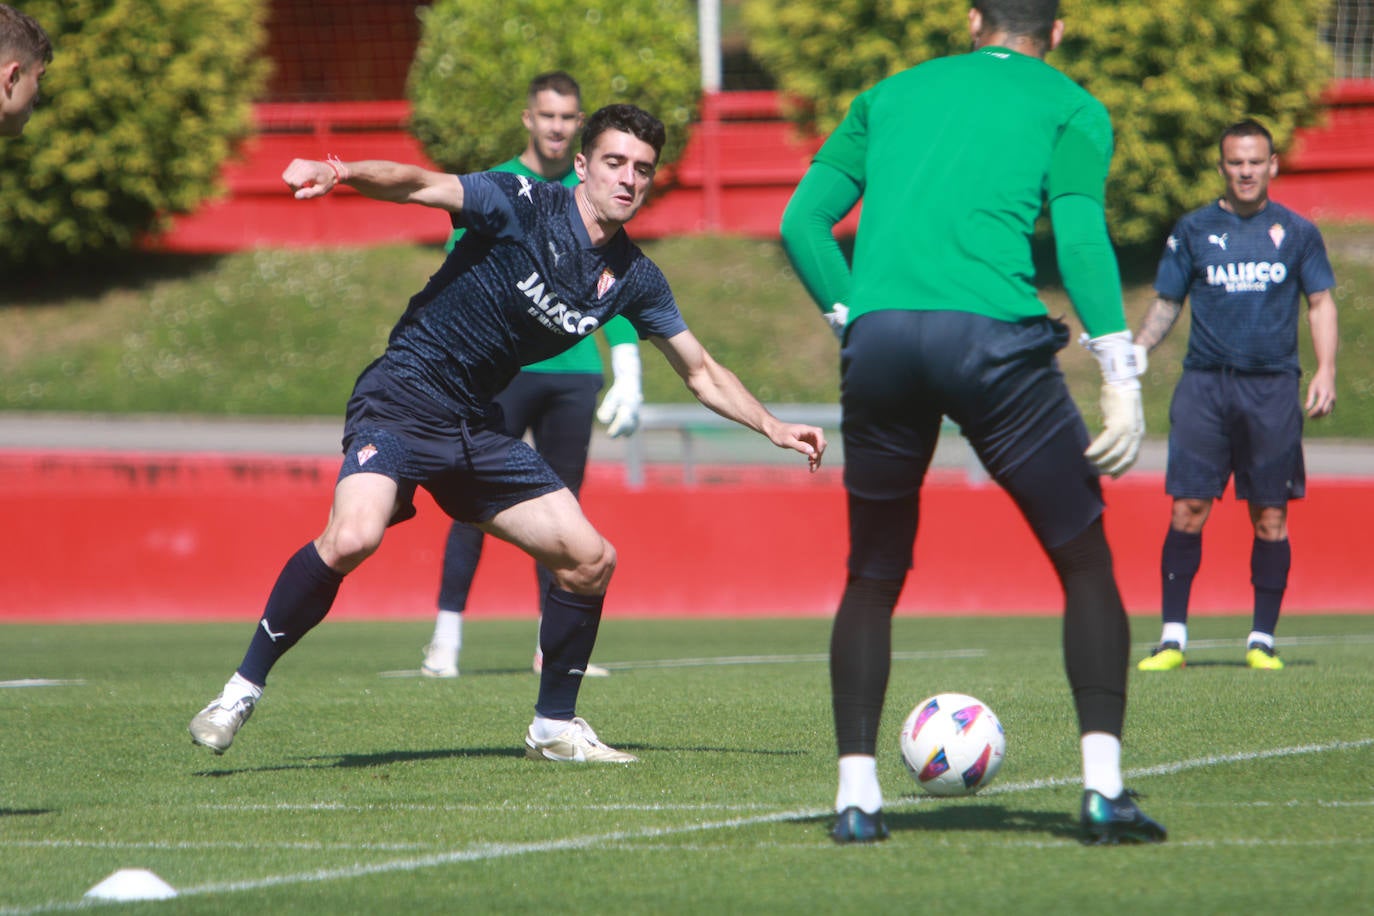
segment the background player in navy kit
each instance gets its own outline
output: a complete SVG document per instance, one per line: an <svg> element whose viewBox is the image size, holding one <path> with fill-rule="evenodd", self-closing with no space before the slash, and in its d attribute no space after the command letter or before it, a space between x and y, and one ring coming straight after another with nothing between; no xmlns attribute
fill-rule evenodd
<svg viewBox="0 0 1374 916"><path fill-rule="evenodd" d="M533 449L507 433L489 408L521 366L551 357L620 313L660 349L700 403L764 435L776 445L803 453L814 471L826 447L820 428L782 422L766 410L730 371L716 363L687 328L665 279L621 229L645 201L665 137L662 122L632 105L610 105L591 115L575 163L581 182L575 189L496 172L457 176L397 163L293 160L282 177L300 199L322 196L343 181L372 198L444 208L469 231L393 328L385 353L361 373L348 406L343 440L344 458L326 528L286 562L242 662L220 694L190 721L192 740L222 754L252 712L274 663L328 613L343 577L379 548L387 525L412 517L415 486L423 486L445 512L515 544L554 573L556 585L546 596L540 625L544 660L533 721L525 734L525 753L534 760L632 762L637 758L603 744L574 708L616 561L615 550L587 520L575 498Z"/></svg>
<svg viewBox="0 0 1374 916"><path fill-rule="evenodd" d="M518 438L530 431L534 447L577 498L585 475L594 416L607 424L611 437L630 436L637 427L642 395L637 333L625 318L617 315L603 329L609 344L614 381L598 409L595 398L603 383L602 364L594 338L589 335L559 355L524 368L494 400L504 414L507 433ZM574 187L579 180L573 166L575 140L584 120L578 83L563 70L539 74L530 81L521 120L529 135L524 152L492 169ZM434 633L425 649L421 673L434 678L458 677L463 617L485 539L481 529L455 520L446 540ZM553 584L552 573L535 563L539 605ZM606 668L588 663L586 676L606 676ZM542 655L536 642L533 668L537 674L542 670ZM446 250L451 251L465 231L455 228Z"/></svg>
<svg viewBox="0 0 1374 916"><path fill-rule="evenodd" d="M1219 170L1226 182L1224 197L1183 217L1170 235L1157 272L1154 299L1136 341L1153 349L1173 327L1187 298L1191 305L1192 325L1182 373L1171 402L1166 490L1173 498L1172 519L1162 550L1162 632L1160 646L1137 666L1144 671L1183 668L1190 588L1201 561L1201 534L1214 502L1234 472L1236 498L1247 500L1254 531L1251 560L1254 608L1246 655L1248 666L1272 671L1284 667L1274 648L1274 634L1291 564L1286 503L1305 494L1305 475L1301 441L1304 403L1299 396L1298 320L1300 295L1306 294L1316 366L1306 393L1305 408L1309 417L1323 417L1334 409L1338 331L1333 272L1319 231L1309 222L1268 197L1268 187L1279 166L1269 131L1252 119L1228 127L1221 136Z"/></svg>

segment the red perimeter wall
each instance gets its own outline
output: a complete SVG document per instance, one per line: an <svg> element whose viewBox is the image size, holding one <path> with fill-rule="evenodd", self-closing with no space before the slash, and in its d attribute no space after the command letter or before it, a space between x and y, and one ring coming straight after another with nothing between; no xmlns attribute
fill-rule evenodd
<svg viewBox="0 0 1374 916"><path fill-rule="evenodd" d="M0 529L0 621L255 619L285 558L322 529L338 464L333 458L24 452L0 452L0 516L9 522ZM706 470L688 487L661 470L639 491L626 487L620 466L593 465L583 493L590 517L617 547L621 561L606 604L611 615L799 616L832 614L842 588L846 547L844 499L836 470L810 476L801 467ZM959 472L934 475L925 490L915 573L901 596L901 613L1057 613L1061 597L1049 567L1007 498L993 485L970 485ZM1291 511L1295 562L1286 603L1289 612L1369 611L1374 605L1374 567L1357 534L1374 512L1374 481L1318 478ZM391 530L380 552L345 582L333 615L339 618L426 618L433 612L446 519L422 493L419 518ZM1133 614L1158 611L1158 554L1169 511L1159 474L1134 474L1106 485L1110 506L1107 518L1122 590ZM1209 522L1194 604L1197 613L1249 612L1249 537L1245 509L1227 498ZM535 615L532 563L507 545L489 540L469 611L480 617Z"/></svg>
<svg viewBox="0 0 1374 916"><path fill-rule="evenodd" d="M427 164L422 148L404 128L409 115L408 102L384 101L268 103L254 107L260 133L246 143L239 158L225 165L222 176L228 196L174 222L171 230L148 246L175 252L227 252L257 246L365 245L398 242L440 243L450 234L447 215L368 199L346 188L317 201L295 201L279 178L292 157L322 158L331 153L348 160L379 158ZM707 94L681 160L662 174L654 196L633 222L632 235L641 239L709 231L776 239L781 214L821 139L803 136L782 119L778 95L767 90ZM1272 190L1275 198L1312 219L1374 220L1374 80L1347 80L1334 82L1328 93L1327 121L1320 127L1299 132ZM857 226L857 211L839 226L841 234L852 234Z"/></svg>

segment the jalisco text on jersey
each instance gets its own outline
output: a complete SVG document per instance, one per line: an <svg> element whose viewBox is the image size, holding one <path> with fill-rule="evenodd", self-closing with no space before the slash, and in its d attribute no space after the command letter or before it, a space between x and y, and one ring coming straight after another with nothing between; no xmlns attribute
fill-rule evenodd
<svg viewBox="0 0 1374 916"><path fill-rule="evenodd" d="M599 320L593 316L586 316L557 299L552 293L546 293L545 284L536 270L525 280L516 285L525 295L533 301L535 307L530 309L530 314L535 315L547 326L560 328L567 333L583 336L593 332L599 326Z"/></svg>
<svg viewBox="0 0 1374 916"><path fill-rule="evenodd" d="M1264 291L1270 283L1281 284L1287 276L1287 266L1282 262L1262 262L1232 262L1222 265L1206 265L1207 281L1211 286L1224 286L1229 291Z"/></svg>

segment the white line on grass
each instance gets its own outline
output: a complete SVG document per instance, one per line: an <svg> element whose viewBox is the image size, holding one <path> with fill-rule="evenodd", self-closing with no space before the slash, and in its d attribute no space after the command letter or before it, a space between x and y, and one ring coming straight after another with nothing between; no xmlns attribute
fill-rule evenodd
<svg viewBox="0 0 1374 916"><path fill-rule="evenodd" d="M829 655L824 652L786 655L758 655L598 662L610 670L637 670L770 664L816 663L829 661ZM1282 637L1275 642L1280 647L1361 644L1374 643L1374 633L1345 635ZM980 658L989 655L989 650L971 648L933 651L896 651L891 654L894 661ZM1238 639L1201 639L1189 640L1189 649L1235 648L1244 641ZM419 668L382 671L379 676L385 678L419 678L423 676ZM1136 643L1135 649L1153 648L1156 643Z"/></svg>
<svg viewBox="0 0 1374 916"><path fill-rule="evenodd" d="M479 844L469 848L430 855L329 869L322 869L236 881L194 885L177 889L179 897L201 896L352 879L374 875L413 871L460 863L482 861L532 854L578 850L634 841L819 818L832 814L829 807L786 811L698 823L613 832L532 843L507 843ZM1374 744L1374 738L1361 739L1223 755L1214 755L1125 771L1126 779L1142 776L1163 775L1226 764L1363 748ZM34 907L0 909L0 916L29 916L37 913L72 911L118 901L85 900L77 901L55 901ZM1021 782L988 788L980 796L1003 795L1079 783L1079 776ZM888 808L907 807L930 801L926 796L896 799ZM1222 845L1215 841L1201 845Z"/></svg>
<svg viewBox="0 0 1374 916"><path fill-rule="evenodd" d="M0 688L27 688L61 686L82 686L86 684L85 679L62 679L40 678L14 680L0 681Z"/></svg>
<svg viewBox="0 0 1374 916"><path fill-rule="evenodd" d="M660 669L690 667L707 667L761 664L812 663L829 661L829 653L809 653L786 655L757 655L649 660L604 663L604 667L615 670L644 669ZM989 653L987 649L956 649L936 651L898 651L891 653L894 661L942 659L961 659L983 657Z"/></svg>
<svg viewBox="0 0 1374 916"><path fill-rule="evenodd" d="M715 667L767 664L816 663L829 661L829 653L808 653L806 654L734 656L598 662L609 670L667 669L691 667ZM980 658L989 654L987 649L955 649L932 651L897 651L892 653L893 661ZM419 669L380 671L379 676L385 678L415 678L423 676Z"/></svg>

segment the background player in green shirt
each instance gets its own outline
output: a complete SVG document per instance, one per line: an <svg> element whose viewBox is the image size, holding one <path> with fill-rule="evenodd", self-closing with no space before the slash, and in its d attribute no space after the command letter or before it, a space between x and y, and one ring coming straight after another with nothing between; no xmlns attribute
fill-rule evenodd
<svg viewBox="0 0 1374 916"><path fill-rule="evenodd" d="M1103 192L1113 144L1109 114L1096 99L1042 60L1064 34L1055 0L978 0L968 14L974 52L937 59L896 74L856 97L845 120L820 150L782 217L782 237L799 275L842 339L842 426L850 533L847 585L833 627L830 655L839 768L834 839L845 844L886 838L874 753L891 662L891 617L912 561L921 487L945 414L958 423L990 475L1011 495L1052 562L1065 591L1064 655L1079 721L1085 788L1080 817L1086 838L1093 842L1163 841L1165 829L1142 813L1122 784L1120 761L1130 634L1103 529L1099 470L1117 476L1133 464L1144 431L1138 378L1144 359L1126 327L1117 266L1104 221ZM1030 245L1036 219L1048 201L1063 280L1102 367L1105 430L1092 444L1054 358L1070 336L1037 299ZM865 202L850 269L831 231L861 197Z"/></svg>
<svg viewBox="0 0 1374 916"><path fill-rule="evenodd" d="M638 426L642 394L638 336L626 318L616 317L603 328L609 344L614 381L598 411L595 398L604 381L601 357L591 335L554 358L528 365L495 400L505 412L507 431L516 438L531 432L535 447L576 497L585 476L594 412L613 437L630 436ZM563 70L538 74L530 83L522 121L530 137L523 153L491 169L572 187L580 182L573 167L574 143L583 123L579 84ZM435 678L457 678L462 619L484 543L484 534L474 526L454 521L446 542L434 635L425 650L422 673ZM553 580L552 573L536 564L539 607ZM589 665L585 674L602 677L609 673L604 667ZM540 672L543 658L536 641L533 669ZM454 231L447 247L450 252L463 230Z"/></svg>

